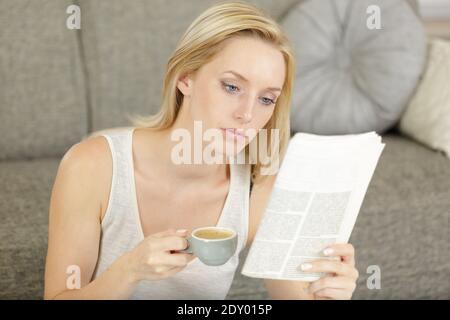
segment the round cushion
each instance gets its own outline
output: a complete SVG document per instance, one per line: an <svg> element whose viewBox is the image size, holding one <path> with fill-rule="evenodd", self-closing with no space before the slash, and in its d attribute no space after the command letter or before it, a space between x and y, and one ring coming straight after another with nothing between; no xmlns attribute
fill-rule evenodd
<svg viewBox="0 0 450 320"><path fill-rule="evenodd" d="M296 56L297 68L291 110L291 124L293 131L299 131L325 135L358 133L372 131L382 133L397 123L417 84L425 63L426 53L426 36L423 26L409 4L402 0L310 0L296 4L280 24L292 42ZM379 6L381 29L368 28L374 20L373 11L367 10L370 5Z"/></svg>

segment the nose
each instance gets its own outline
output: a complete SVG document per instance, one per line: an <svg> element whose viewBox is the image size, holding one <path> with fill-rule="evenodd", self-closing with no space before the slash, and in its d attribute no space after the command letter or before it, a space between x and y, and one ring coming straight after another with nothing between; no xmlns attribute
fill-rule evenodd
<svg viewBox="0 0 450 320"><path fill-rule="evenodd" d="M244 124L246 124L252 121L253 116L252 115L253 111L253 107L250 102L246 103L241 106L235 111L233 116L237 119L241 120Z"/></svg>

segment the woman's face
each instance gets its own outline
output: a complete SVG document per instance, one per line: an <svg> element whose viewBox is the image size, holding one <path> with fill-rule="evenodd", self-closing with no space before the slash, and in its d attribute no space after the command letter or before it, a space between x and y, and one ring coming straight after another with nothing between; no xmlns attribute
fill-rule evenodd
<svg viewBox="0 0 450 320"><path fill-rule="evenodd" d="M225 41L223 49L215 56L213 60L203 66L192 76L185 77L178 82L178 87L184 95L183 108L187 107L185 120L190 122L201 121L203 132L208 129L214 128L220 131L223 136L224 147L227 151L234 149L238 152L244 148L255 136L259 129L263 128L272 116L277 99L281 92L285 77L285 63L282 53L270 44L258 39L247 37L235 37ZM223 153L221 149L216 151Z"/></svg>

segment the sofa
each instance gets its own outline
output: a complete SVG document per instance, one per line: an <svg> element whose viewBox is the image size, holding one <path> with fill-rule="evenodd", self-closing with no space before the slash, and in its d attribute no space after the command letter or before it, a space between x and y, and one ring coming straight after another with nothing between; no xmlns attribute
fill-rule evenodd
<svg viewBox="0 0 450 320"><path fill-rule="evenodd" d="M202 0L176 1L136 0L132 2L117 0L5 0L0 2L0 251L0 299L43 299L49 204L52 186L62 154L93 131L129 125L129 115L153 113L157 111L166 61L182 33L198 14L216 1ZM386 145L368 189L350 240L356 250L357 269L361 272L353 299L450 299L450 257L448 241L450 201L450 162L446 156L407 137L395 125L381 135ZM241 263L226 299L270 299L262 280L240 275ZM299 0L263 0L255 2L280 21ZM81 29L68 29L66 23L69 14L65 11L72 3L81 7ZM370 289L370 265L381 269L381 288ZM242 263L248 251L241 253Z"/></svg>

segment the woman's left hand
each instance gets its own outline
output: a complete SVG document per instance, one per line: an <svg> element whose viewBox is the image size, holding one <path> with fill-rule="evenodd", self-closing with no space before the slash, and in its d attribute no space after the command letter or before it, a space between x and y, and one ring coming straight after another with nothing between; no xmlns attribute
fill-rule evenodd
<svg viewBox="0 0 450 320"><path fill-rule="evenodd" d="M314 298L318 300L327 299L331 299L344 300L351 299L353 293L356 287L356 281L359 275L358 271L355 267L355 252L354 247L350 244L341 244L335 243L326 248L333 250L329 252L324 249L324 255L331 257L339 257L339 260L332 260L322 259L309 262L312 267L303 271L312 272L323 272L331 274L309 284L309 293L314 294Z"/></svg>

